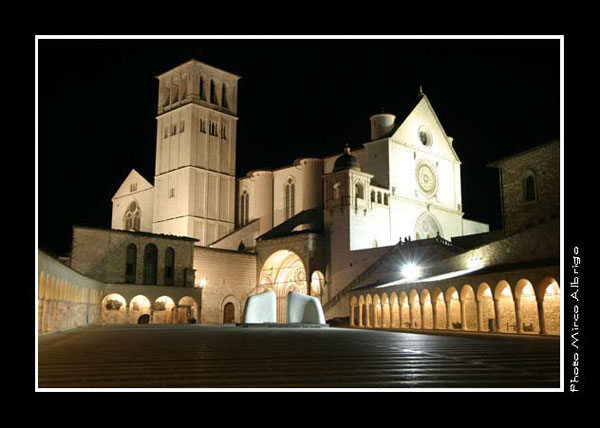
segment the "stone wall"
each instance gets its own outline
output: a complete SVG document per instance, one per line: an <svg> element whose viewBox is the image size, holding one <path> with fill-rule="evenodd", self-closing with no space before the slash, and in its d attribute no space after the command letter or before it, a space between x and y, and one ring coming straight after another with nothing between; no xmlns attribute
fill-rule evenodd
<svg viewBox="0 0 600 428"><path fill-rule="evenodd" d="M506 233L510 234L550 219L558 218L560 210L560 147L558 142L554 142L498 162L494 165L500 168L503 198L504 226ZM524 202L524 191L523 180L525 175L530 172L534 174L535 180L536 200L528 202Z"/></svg>
<svg viewBox="0 0 600 428"><path fill-rule="evenodd" d="M38 333L48 333L70 329L96 323L100 321L102 295L105 284L101 282L84 276L46 254L38 249Z"/></svg>
<svg viewBox="0 0 600 428"><path fill-rule="evenodd" d="M195 239L153 234L80 227L74 227L72 248L71 267L82 274L106 283L126 283L126 272L127 247L130 243L136 245L137 251L135 284L144 284L144 248L151 243L156 245L158 251L157 262L157 285L165 285L165 254L168 247L172 248L175 254L174 281L174 286L184 286L184 270L190 270L188 276L191 280L191 272Z"/></svg>
<svg viewBox="0 0 600 428"><path fill-rule="evenodd" d="M218 324L223 323L223 307L229 302L233 303L235 310L235 321L239 323L245 302L256 286L256 255L219 249L215 249L197 246L194 250L194 260L193 265L196 272L196 284L203 284L202 293L201 323Z"/></svg>

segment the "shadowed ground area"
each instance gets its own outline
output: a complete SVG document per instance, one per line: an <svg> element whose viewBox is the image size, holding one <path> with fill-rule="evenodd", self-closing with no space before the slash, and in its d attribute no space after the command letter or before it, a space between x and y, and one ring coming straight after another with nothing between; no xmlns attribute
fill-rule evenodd
<svg viewBox="0 0 600 428"><path fill-rule="evenodd" d="M336 328L310 329L241 328L232 326L164 325L123 325L119 326L95 326L39 337L39 387L196 387L242 388L281 387L397 388L414 387L477 388L560 387L560 347L558 338L528 337L464 337Z"/></svg>

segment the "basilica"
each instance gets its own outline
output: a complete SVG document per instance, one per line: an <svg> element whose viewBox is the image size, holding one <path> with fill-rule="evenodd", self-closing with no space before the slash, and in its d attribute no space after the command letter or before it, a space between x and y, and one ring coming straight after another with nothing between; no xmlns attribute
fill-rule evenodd
<svg viewBox="0 0 600 428"><path fill-rule="evenodd" d="M559 192L558 142L552 142L489 166L499 169L503 196L503 230L491 232L487 224L464 218L461 189L461 162L429 99L420 88L418 100L408 115L401 118L384 111L369 117L370 139L355 147L343 147L332 156L295 159L277 169L257 169L241 177L236 177L238 76L193 59L159 76L155 176L149 180L132 169L112 198L112 229L73 226L73 247L68 263L59 264L40 252L39 320L41 333L92 323L190 323L215 324L240 322L248 297L269 289L277 294L277 322L285 322L286 296L291 290L319 298L327 320L340 319L357 328L449 329L544 334L559 334Z"/></svg>

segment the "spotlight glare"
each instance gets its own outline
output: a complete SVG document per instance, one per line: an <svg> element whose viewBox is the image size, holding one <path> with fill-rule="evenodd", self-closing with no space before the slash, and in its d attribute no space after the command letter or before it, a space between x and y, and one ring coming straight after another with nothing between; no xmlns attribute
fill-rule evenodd
<svg viewBox="0 0 600 428"><path fill-rule="evenodd" d="M420 270L418 266L412 263L408 263L402 268L402 272L403 276L407 279L415 279L419 277L420 275Z"/></svg>

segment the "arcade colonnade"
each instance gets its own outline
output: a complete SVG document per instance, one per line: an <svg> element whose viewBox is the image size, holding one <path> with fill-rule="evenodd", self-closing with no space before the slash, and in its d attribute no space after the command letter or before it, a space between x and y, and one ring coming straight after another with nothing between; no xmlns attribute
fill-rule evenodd
<svg viewBox="0 0 600 428"><path fill-rule="evenodd" d="M38 333L47 333L74 328L96 323L100 320L101 312L101 301L105 283L85 277L42 252L38 250L38 327Z"/></svg>
<svg viewBox="0 0 600 428"><path fill-rule="evenodd" d="M164 295L152 300L141 293L128 300L120 294L114 292L107 295L102 299L100 323L103 324L179 324L198 323L198 303L192 296L185 296L177 299L167 295Z"/></svg>
<svg viewBox="0 0 600 428"><path fill-rule="evenodd" d="M354 327L395 329L458 330L480 332L496 332L522 334L537 334L560 335L560 288L557 280L552 276L546 276L536 282L523 278L511 283L504 279L497 281L471 281L458 286L448 284L439 286L434 284L403 286L366 290L354 293L350 298L350 325Z"/></svg>

